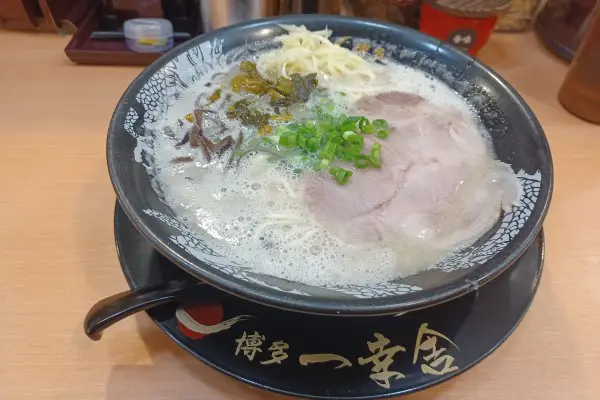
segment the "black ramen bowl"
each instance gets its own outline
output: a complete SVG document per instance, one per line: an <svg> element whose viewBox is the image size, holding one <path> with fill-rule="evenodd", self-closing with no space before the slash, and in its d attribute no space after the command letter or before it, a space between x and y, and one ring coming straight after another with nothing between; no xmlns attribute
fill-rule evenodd
<svg viewBox="0 0 600 400"><path fill-rule="evenodd" d="M549 147L541 126L529 107L510 85L483 64L449 45L410 29L371 20L323 15L299 15L253 21L224 28L198 37L172 50L143 71L128 88L118 103L109 127L107 149L109 173L119 201L131 221L156 249L181 268L200 279L229 293L271 306L302 312L337 315L377 315L414 310L450 300L474 290L501 274L525 251L540 230L550 202L553 182L553 170ZM217 253L183 224L163 201L161 191L153 176L153 127L167 109L200 77L224 65L233 64L275 46L270 40L283 32L278 23L303 25L312 30L328 27L344 46L373 52L423 71L442 80L472 105L491 134L498 159L510 164L524 187L524 197L511 213L504 214L494 227L472 246L446 259L434 268L410 277L376 285L353 285L329 287L310 286L254 273L243 265L234 264L223 254Z"/></svg>

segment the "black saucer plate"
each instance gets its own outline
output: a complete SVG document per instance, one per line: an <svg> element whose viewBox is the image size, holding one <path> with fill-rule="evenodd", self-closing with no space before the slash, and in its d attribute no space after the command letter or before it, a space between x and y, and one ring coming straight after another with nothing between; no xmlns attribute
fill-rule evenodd
<svg viewBox="0 0 600 400"><path fill-rule="evenodd" d="M421 390L453 377L476 364L498 347L513 331L525 315L534 297L542 271L544 248L543 233L540 233L520 259L505 273L476 291L453 301L430 308L395 316L373 317L327 317L283 311L224 294L209 286L199 286L203 299L212 298L213 291L215 300L157 307L147 313L165 333L197 358L225 373L249 384L280 393L310 398L369 399L392 396ZM177 280L196 281L160 255L133 227L118 204L115 211L115 237L119 258L129 285L134 288Z"/></svg>

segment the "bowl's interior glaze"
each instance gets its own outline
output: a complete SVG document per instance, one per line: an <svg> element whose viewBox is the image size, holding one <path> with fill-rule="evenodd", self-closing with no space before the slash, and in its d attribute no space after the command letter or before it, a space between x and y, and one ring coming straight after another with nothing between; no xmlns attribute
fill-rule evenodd
<svg viewBox="0 0 600 400"><path fill-rule="evenodd" d="M456 297L476 288L504 271L529 245L539 230L549 204L552 186L552 164L548 145L540 125L529 108L508 84L480 63L457 50L412 30L371 21L341 17L305 15L251 22L226 28L199 37L173 50L144 71L130 86L116 108L109 130L107 155L110 173L119 200L130 219L155 247L178 265L196 276L232 293L257 301L294 310L319 313L363 315L398 312L430 305ZM442 80L468 101L476 110L492 136L496 153L501 160L511 164L523 184L525 195L520 205L501 219L493 229L472 246L446 259L435 268L411 277L383 284L364 286L314 287L254 273L229 261L225 255L215 253L179 221L161 200L160 189L153 178L153 126L186 89L200 77L224 65L232 64L273 46L268 40L284 32L275 23L304 24L310 29L331 28L343 46L373 52L424 71Z"/></svg>

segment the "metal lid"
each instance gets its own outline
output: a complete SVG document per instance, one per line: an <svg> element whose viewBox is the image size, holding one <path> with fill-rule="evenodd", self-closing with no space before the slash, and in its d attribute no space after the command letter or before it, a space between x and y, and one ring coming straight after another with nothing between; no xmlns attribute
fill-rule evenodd
<svg viewBox="0 0 600 400"><path fill-rule="evenodd" d="M426 2L439 9L451 14L459 16L478 18L488 17L501 14L507 10L510 6L510 0L426 0Z"/></svg>

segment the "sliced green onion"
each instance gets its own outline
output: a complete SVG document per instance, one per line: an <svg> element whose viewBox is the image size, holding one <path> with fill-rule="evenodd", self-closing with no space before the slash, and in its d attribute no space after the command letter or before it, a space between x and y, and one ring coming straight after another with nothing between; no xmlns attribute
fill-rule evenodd
<svg viewBox="0 0 600 400"><path fill-rule="evenodd" d="M343 141L343 137L339 136L336 132L335 134L332 134L329 140L330 143L333 143L337 145L341 144Z"/></svg>
<svg viewBox="0 0 600 400"><path fill-rule="evenodd" d="M298 123L294 123L276 126L275 134L268 139L284 147L295 148L299 150L298 158L306 162L316 155L318 159L314 164L314 169L318 171L327 170L339 184L343 185L347 183L353 173L343 168L330 166L334 160L350 163L357 169L365 169L372 165L376 168L381 168L381 143L374 143L367 154L363 154L364 140L364 134L376 134L379 138L384 139L389 136L390 131L387 120L381 119L375 119L371 122L365 117L340 115L335 117L321 109L317 113L317 120Z"/></svg>
<svg viewBox="0 0 600 400"><path fill-rule="evenodd" d="M372 125L376 133L377 137L384 139L388 137L389 133L389 127L387 121L383 119L377 119L372 122Z"/></svg>
<svg viewBox="0 0 600 400"><path fill-rule="evenodd" d="M368 155L360 154L354 158L354 166L359 169L363 169L367 168L370 164L371 163Z"/></svg>
<svg viewBox="0 0 600 400"><path fill-rule="evenodd" d="M362 133L368 134L372 134L374 131L374 127L370 123L368 119L364 117L363 117L359 120L358 124L359 128L360 129Z"/></svg>
<svg viewBox="0 0 600 400"><path fill-rule="evenodd" d="M352 136L354 136L358 137L358 135L353 131L352 131L348 130L350 131L345 131L342 136L344 140L350 140L348 139Z"/></svg>
<svg viewBox="0 0 600 400"><path fill-rule="evenodd" d="M370 124L368 119L364 117L361 117L358 122L358 126L361 131L364 131L365 127Z"/></svg>
<svg viewBox="0 0 600 400"><path fill-rule="evenodd" d="M335 150L327 152L325 151L321 151L318 156L319 159L327 160L330 161L334 159L335 159Z"/></svg>
<svg viewBox="0 0 600 400"><path fill-rule="evenodd" d="M301 149L305 149L307 146L307 138L305 135L299 134L298 137L298 144L297 144Z"/></svg>
<svg viewBox="0 0 600 400"><path fill-rule="evenodd" d="M334 159L336 155L336 150L338 146L337 144L330 142L328 142L318 156L319 159L325 159L330 161Z"/></svg>
<svg viewBox="0 0 600 400"><path fill-rule="evenodd" d="M344 151L348 156L343 158L346 160L350 161L354 159L354 157L360 155L362 150L362 145L357 145L346 143L347 144L343 147Z"/></svg>
<svg viewBox="0 0 600 400"><path fill-rule="evenodd" d="M372 165L377 168L381 168L381 146L379 143L375 143L372 147L369 156L369 160Z"/></svg>
<svg viewBox="0 0 600 400"><path fill-rule="evenodd" d="M329 172L334 178L338 184L345 185L353 174L351 171L338 167L333 167L329 169Z"/></svg>
<svg viewBox="0 0 600 400"><path fill-rule="evenodd" d="M327 135L330 130L329 128L319 124L316 127L316 131L315 136L320 137L322 137L327 136Z"/></svg>
<svg viewBox="0 0 600 400"><path fill-rule="evenodd" d="M284 136L290 134L294 134L297 132L297 128L296 124L290 124L286 125L281 125L277 126L276 131L276 135L280 136Z"/></svg>
<svg viewBox="0 0 600 400"><path fill-rule="evenodd" d="M316 167L317 170L324 170L328 168L331 162L329 159L321 159L321 160L317 162L315 167Z"/></svg>
<svg viewBox="0 0 600 400"><path fill-rule="evenodd" d="M335 154L335 158L339 160L350 162L354 160L355 155L359 154L360 152L350 147L338 146L336 149Z"/></svg>
<svg viewBox="0 0 600 400"><path fill-rule="evenodd" d="M338 126L343 127L347 127L348 128L344 130L356 130L356 123L359 121L360 117L345 117L344 115L344 119L339 119L339 121Z"/></svg>
<svg viewBox="0 0 600 400"><path fill-rule="evenodd" d="M374 120L373 120L372 124L376 129L387 128L388 128L388 124L386 120L382 119L376 119Z"/></svg>
<svg viewBox="0 0 600 400"><path fill-rule="evenodd" d="M298 143L299 135L295 134L290 134L286 135L280 136L279 141L279 145L287 147L294 147L298 145Z"/></svg>
<svg viewBox="0 0 600 400"><path fill-rule="evenodd" d="M340 132L352 131L356 132L357 131L356 124L354 123L345 123L341 125L339 125L338 130Z"/></svg>
<svg viewBox="0 0 600 400"><path fill-rule="evenodd" d="M324 148L324 151L334 151L339 145L340 144L336 142L338 141L330 140L331 141L327 142Z"/></svg>
<svg viewBox="0 0 600 400"><path fill-rule="evenodd" d="M359 146L362 150L362 147L364 143L364 137L356 134L352 135L349 135L347 139L345 138L346 140L354 146Z"/></svg>
<svg viewBox="0 0 600 400"><path fill-rule="evenodd" d="M306 143L306 145L305 150L306 150L313 153L317 151L319 147L319 144L317 139L315 138L309 138Z"/></svg>
<svg viewBox="0 0 600 400"><path fill-rule="evenodd" d="M376 134L377 137L383 139L387 138L389 134L389 130L379 129Z"/></svg>
<svg viewBox="0 0 600 400"><path fill-rule="evenodd" d="M317 127L314 125L304 124L299 127L298 132L302 134L313 136L317 134Z"/></svg>
<svg viewBox="0 0 600 400"><path fill-rule="evenodd" d="M355 154L351 152L346 151L343 155L343 161L349 162L353 162L355 157Z"/></svg>
<svg viewBox="0 0 600 400"><path fill-rule="evenodd" d="M344 114L342 112L337 118L337 125L341 125L346 121L348 117Z"/></svg>

